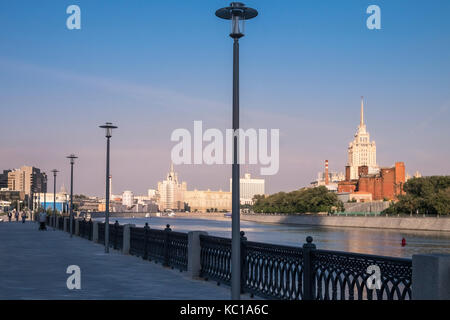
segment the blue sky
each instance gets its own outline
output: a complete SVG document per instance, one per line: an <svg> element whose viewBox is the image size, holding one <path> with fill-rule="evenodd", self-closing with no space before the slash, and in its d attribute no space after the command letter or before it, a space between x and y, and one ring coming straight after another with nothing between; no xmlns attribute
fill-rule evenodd
<svg viewBox="0 0 450 320"><path fill-rule="evenodd" d="M76 193L101 194L104 187L104 137L96 126L106 121L117 123L120 127L114 135L112 160L113 191L118 193L126 189L142 193L164 177L169 165L171 148L170 133L177 128L193 129L193 120L203 120L205 127L228 128L231 123L232 40L228 37L229 23L215 18L214 11L230 2L213 0L169 1L138 0L88 1L44 0L40 1L2 0L0 4L0 112L2 123L0 130L0 169L19 167L24 164L34 165L48 171L55 167L62 171L61 181L68 185L68 163L63 156L73 152L79 155L76 170ZM293 189L309 184L328 158L332 170L343 171L346 161L346 149L358 125L360 95L366 96L366 125L377 145L377 160L381 166L390 166L396 161L404 161L408 172L420 171L423 175L450 174L449 122L450 118L450 2L446 0L416 1L407 0L385 1L332 0L298 1L246 1L249 6L257 8L260 15L246 24L246 35L241 41L241 125L245 128L280 128L280 172L267 178L267 192ZM185 166L177 166L180 177L188 182L188 188L228 189L230 166ZM81 7L82 30L66 29L66 7L75 3ZM367 30L365 9L373 3L381 7L381 30ZM242 169L257 174L259 167L249 166Z"/></svg>

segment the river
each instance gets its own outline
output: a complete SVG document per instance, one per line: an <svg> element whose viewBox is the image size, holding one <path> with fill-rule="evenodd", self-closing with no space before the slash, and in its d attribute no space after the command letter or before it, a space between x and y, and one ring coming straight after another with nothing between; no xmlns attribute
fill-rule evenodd
<svg viewBox="0 0 450 320"><path fill-rule="evenodd" d="M322 249L390 256L411 258L413 254L426 253L445 253L450 254L450 232L438 232L395 230L388 230L361 228L344 228L309 226L268 224L264 224L253 222L241 221L241 228L245 233L249 241L296 246L302 246L307 236L312 236L318 249ZM166 224L170 224L173 231L186 232L196 230L206 231L211 235L230 238L231 234L231 219L214 220L173 217L129 218L116 218L112 217L109 222L114 223L117 219L120 224L132 223L138 226L143 226L147 221L152 229L164 229ZM406 238L406 246L401 246L402 238Z"/></svg>

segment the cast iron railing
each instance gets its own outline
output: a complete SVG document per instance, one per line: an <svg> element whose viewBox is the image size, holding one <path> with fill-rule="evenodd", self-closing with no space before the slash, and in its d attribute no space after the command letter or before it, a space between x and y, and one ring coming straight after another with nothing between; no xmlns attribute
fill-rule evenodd
<svg viewBox="0 0 450 320"><path fill-rule="evenodd" d="M241 291L269 299L302 300L411 300L412 260L408 259L324 250L316 249L312 237L307 237L307 242L301 247L286 246L247 241L244 232L241 232ZM130 254L141 257L146 260L160 262L165 266L186 270L188 265L188 233L172 232L169 224L164 230L153 230L147 225L142 228L130 227ZM231 239L205 235L200 235L200 277L231 285ZM116 249L123 249L124 227L117 222L110 225L110 246ZM93 239L93 222L83 220L79 222L79 236ZM98 223L98 242L104 244L105 223ZM63 229L63 219L59 219L59 228Z"/></svg>
<svg viewBox="0 0 450 320"><path fill-rule="evenodd" d="M411 300L411 290L412 268L411 260L407 259L352 253L323 250L312 250L312 257L313 278L315 292L313 292L314 298L320 300ZM375 266L380 270L378 289L375 281L369 281L371 288L368 287L367 281L372 275L366 271L371 266Z"/></svg>
<svg viewBox="0 0 450 320"><path fill-rule="evenodd" d="M219 283L224 283L230 286L231 280L231 239L205 235L200 235L201 253L201 267L200 276L207 280L210 279L217 281Z"/></svg>
<svg viewBox="0 0 450 320"><path fill-rule="evenodd" d="M377 256L316 249L311 237L307 237L307 241L302 248L261 243L247 241L242 231L241 234L241 291L271 299L304 300L411 300L412 263L410 259ZM201 247L201 276L206 279L211 279L229 285L231 278L231 239L202 235L200 239ZM380 281L378 288L372 272L376 270L369 271L370 266L380 269ZM369 290L368 283L374 288Z"/></svg>
<svg viewBox="0 0 450 320"><path fill-rule="evenodd" d="M167 225L165 230L158 230L150 229L147 224L144 228L130 228L130 254L142 257L143 259L162 263L164 266L168 266L182 270L187 270L187 258L188 236L186 233L172 232L169 225Z"/></svg>
<svg viewBox="0 0 450 320"><path fill-rule="evenodd" d="M79 236L84 238L87 239L92 240L93 226L93 224L91 220L87 221L84 219L80 221L79 222Z"/></svg>
<svg viewBox="0 0 450 320"><path fill-rule="evenodd" d="M105 244L105 223L98 223L98 243L103 244Z"/></svg>
<svg viewBox="0 0 450 320"><path fill-rule="evenodd" d="M116 221L114 224L110 224L109 233L109 237L110 241L109 242L109 246L117 250L121 250L123 247L123 225L118 225L120 224Z"/></svg>

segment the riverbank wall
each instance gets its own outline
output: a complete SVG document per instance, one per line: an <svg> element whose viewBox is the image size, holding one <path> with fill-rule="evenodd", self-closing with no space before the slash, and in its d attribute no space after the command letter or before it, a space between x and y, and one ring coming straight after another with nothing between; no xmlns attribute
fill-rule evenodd
<svg viewBox="0 0 450 320"><path fill-rule="evenodd" d="M396 217L364 216L323 216L303 215L299 216L285 215L264 215L253 214L249 215L242 215L241 220L261 223L278 224L305 225L313 226L336 227L349 227L364 228L387 229L412 230L450 232L450 218L424 217Z"/></svg>

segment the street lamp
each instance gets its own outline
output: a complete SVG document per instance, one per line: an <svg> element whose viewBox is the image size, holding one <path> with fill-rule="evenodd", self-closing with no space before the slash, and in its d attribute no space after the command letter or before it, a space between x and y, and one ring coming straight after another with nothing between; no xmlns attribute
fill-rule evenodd
<svg viewBox="0 0 450 320"><path fill-rule="evenodd" d="M256 17L258 14L257 10L246 7L243 3L237 2L232 2L229 7L222 8L216 11L216 16L223 19L231 20L231 30L230 37L234 39L233 48L233 118L232 122L234 135L233 142L232 186L232 257L231 295L234 300L240 299L240 291L241 289L240 278L241 269L240 244L240 169L238 159L238 152L239 138L238 134L239 126L239 38L244 37L244 25L245 21Z"/></svg>
<svg viewBox="0 0 450 320"><path fill-rule="evenodd" d="M109 200L110 186L109 180L110 174L110 139L112 135L112 130L118 128L109 122L106 122L104 125L98 127L105 129L105 135L107 139L106 165L106 191L105 214L105 253L109 253L109 206L110 198Z"/></svg>
<svg viewBox="0 0 450 320"><path fill-rule="evenodd" d="M44 210L47 214L46 201L47 185L47 176L44 172L43 182L44 188Z"/></svg>
<svg viewBox="0 0 450 320"><path fill-rule="evenodd" d="M70 198L70 206L69 213L70 233L70 237L72 237L73 233L73 166L75 162L75 159L79 158L73 154L70 155L66 157L66 158L70 159L71 169L71 179Z"/></svg>
<svg viewBox="0 0 450 320"><path fill-rule="evenodd" d="M54 188L53 207L54 223L54 227L55 229L59 226L55 225L57 224L56 213L56 178L57 174L59 171L55 169L54 168L51 172L53 173L54 181Z"/></svg>

